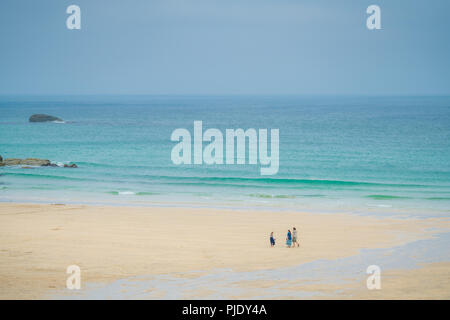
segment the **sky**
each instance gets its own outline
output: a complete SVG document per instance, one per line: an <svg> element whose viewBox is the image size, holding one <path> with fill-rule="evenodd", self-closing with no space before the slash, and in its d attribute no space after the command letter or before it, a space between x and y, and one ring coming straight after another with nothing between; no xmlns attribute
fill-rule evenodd
<svg viewBox="0 0 450 320"><path fill-rule="evenodd" d="M0 0L0 94L206 94L289 94L450 95L450 4L449 0L326 0L77 0ZM81 8L81 30L69 30L66 26L66 8L73 3ZM366 26L367 6L377 4L381 9L381 30L368 30Z"/></svg>

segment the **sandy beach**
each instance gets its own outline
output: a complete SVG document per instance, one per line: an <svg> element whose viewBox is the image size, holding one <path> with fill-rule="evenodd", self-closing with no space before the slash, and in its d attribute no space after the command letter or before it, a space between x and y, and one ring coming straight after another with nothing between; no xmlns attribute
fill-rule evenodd
<svg viewBox="0 0 450 320"><path fill-rule="evenodd" d="M108 283L130 277L175 274L180 277L189 276L189 272L197 271L204 274L219 268L226 268L238 272L268 270L299 265L323 259L332 261L338 259L357 255L361 249L389 248L421 239L429 239L450 229L450 220L442 218L417 219L391 218L378 218L345 214L311 214L303 212L277 212L249 210L140 207L116 207L75 205L17 204L1 203L0 208L0 299L28 299L49 298L53 292L64 290L67 276L66 269L68 265L79 265L82 273L82 283ZM384 287L388 290L377 292L377 297L367 291L361 281L341 289L351 290L346 296L329 295L330 298L345 298L351 296L358 298L409 298L402 293L402 288L414 287L421 289L414 297L449 298L450 286L448 281L450 269L449 262L425 267L430 269L403 272L392 270ZM301 248L289 249L284 246L285 233L294 226L299 230ZM275 248L270 248L268 236L272 230L278 242ZM255 281L251 286L264 287L267 283ZM429 287L432 282L440 282L439 286Z"/></svg>

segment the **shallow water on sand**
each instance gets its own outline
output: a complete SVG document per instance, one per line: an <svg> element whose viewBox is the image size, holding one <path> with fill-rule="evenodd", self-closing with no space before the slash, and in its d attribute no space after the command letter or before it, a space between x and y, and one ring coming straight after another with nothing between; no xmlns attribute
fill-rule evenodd
<svg viewBox="0 0 450 320"><path fill-rule="evenodd" d="M328 296L334 296L344 292L347 284L357 285L365 289L365 281L369 275L366 272L368 266L375 265L380 266L382 282L384 272L394 269L410 270L421 267L423 263L450 262L450 253L448 249L450 242L450 232L438 235L432 239L414 241L404 245L383 249L362 249L358 255L334 260L319 260L292 267L246 272L237 272L226 269L154 276L139 276L120 280L107 284L85 283L80 291L65 290L51 293L50 297L61 299L217 299L231 299L237 297L248 299L274 299L287 297L294 298L320 298L324 293ZM308 289L308 285L325 285L330 287L325 293ZM294 249L276 248L275 250L302 250ZM292 288L292 283L299 283ZM270 250L267 257L270 259Z"/></svg>

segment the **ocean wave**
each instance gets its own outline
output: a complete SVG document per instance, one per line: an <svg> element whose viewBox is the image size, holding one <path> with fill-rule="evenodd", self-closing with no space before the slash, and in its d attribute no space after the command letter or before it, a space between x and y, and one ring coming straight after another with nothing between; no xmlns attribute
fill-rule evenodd
<svg viewBox="0 0 450 320"><path fill-rule="evenodd" d="M81 161L77 161L76 163L81 166L88 167L121 167L119 166L109 164L99 163L93 162Z"/></svg>
<svg viewBox="0 0 450 320"><path fill-rule="evenodd" d="M118 183L122 180L132 179L136 182L143 183L153 182L157 180L162 183L172 184L195 185L223 185L240 186L244 187L249 186L254 187L277 186L284 186L289 188L306 187L337 187L350 188L354 189L358 187L363 188L380 187L403 188L431 188L442 187L449 188L449 186L445 186L421 184L371 182L363 181L341 180L317 179L293 178L245 177L235 177L205 176L201 177L189 176L173 176L165 175L141 174L132 173L122 174L120 170L115 170L112 175ZM84 161L77 161L77 164L82 167L92 167L119 168L123 166L118 165ZM38 176L50 178L55 177L59 180L61 176L45 175ZM57 166L63 166L64 162L57 162ZM133 166L127 166L123 168L136 168ZM13 174L20 175L19 173L6 173L13 175Z"/></svg>
<svg viewBox="0 0 450 320"><path fill-rule="evenodd" d="M367 206L372 207L387 208L392 208L392 205L382 204L377 204L375 205L371 204L367 204Z"/></svg>
<svg viewBox="0 0 450 320"><path fill-rule="evenodd" d="M411 199L411 197L402 196L386 195L368 195L367 198L370 198L376 200L387 200L404 199Z"/></svg>
<svg viewBox="0 0 450 320"><path fill-rule="evenodd" d="M182 181L198 182L203 182L207 183L216 182L222 183L224 182L241 184L246 183L261 185L263 184L270 185L280 185L293 186L297 185L320 186L355 186L378 187L419 187L423 188L430 187L435 187L437 186L413 184L396 184L390 183L368 182L341 180L303 179L297 178L254 178L248 177L244 178L238 177L194 177L158 176L148 176L157 179L162 179Z"/></svg>
<svg viewBox="0 0 450 320"><path fill-rule="evenodd" d="M426 200L437 201L441 201L450 200L450 197L429 197L427 198L423 198Z"/></svg>
<svg viewBox="0 0 450 320"><path fill-rule="evenodd" d="M68 164L70 162L56 162L56 165L59 167L64 167L64 164Z"/></svg>
<svg viewBox="0 0 450 320"><path fill-rule="evenodd" d="M295 196L291 195L281 195L263 194L249 194L250 197L264 198L268 198L285 199L292 199L296 198Z"/></svg>
<svg viewBox="0 0 450 320"><path fill-rule="evenodd" d="M135 195L136 193L132 191L119 191L118 194L121 195Z"/></svg>
<svg viewBox="0 0 450 320"><path fill-rule="evenodd" d="M296 195L302 197L321 197L320 190L333 189L337 190L342 189L347 189L353 191L364 191L390 188L400 190L419 192L426 189L430 190L433 192L438 192L437 188L444 188L442 192L449 190L448 186L408 184L399 184L372 182L337 180L304 179L292 178L226 177L208 177L176 176L154 175L118 172L117 171L97 172L81 171L83 172L73 171L68 172L61 170L53 170L50 168L44 168L31 172L2 172L0 175L23 178L36 179L49 179L73 181L95 182L120 184L123 183L130 183L144 185L171 185L187 187L222 187L266 190L270 188L277 188L293 190L297 189L300 190L317 189L318 194L306 195ZM372 194L366 197L379 200L406 198L387 194ZM260 193L273 196L273 192L262 192ZM280 196L287 196L281 190ZM59 166L63 165L63 162L58 162ZM137 195L152 195L143 193ZM250 191L251 194L257 194Z"/></svg>
<svg viewBox="0 0 450 320"><path fill-rule="evenodd" d="M45 179L68 180L85 181L98 181L97 179L83 178L76 177L72 177L57 175L42 174L32 173L28 173L10 172L6 172L1 175L7 176L24 177L31 178L40 179L44 178ZM40 168L42 167L37 167Z"/></svg>
<svg viewBox="0 0 450 320"><path fill-rule="evenodd" d="M109 191L108 194L117 195L131 195L142 196L155 195L158 193L148 192L143 192L125 191Z"/></svg>
<svg viewBox="0 0 450 320"><path fill-rule="evenodd" d="M71 176L71 177L49 174L36 174L4 173L10 175L55 179L82 180L88 181L131 182L146 184L151 183L158 183L170 185L199 186L224 186L248 188L262 188L281 187L291 189L305 189L314 188L318 189L322 188L349 189L362 191L369 188L377 189L382 188L407 189L428 189L445 188L444 190L450 189L450 186L444 186L424 184L381 182L373 182L350 180L313 179L299 178L267 177L206 176L174 176L168 175L148 174L143 170L139 170L139 168L150 168L145 166L137 167L132 165L128 166L124 166L112 164L87 161L77 161L78 166L93 170L97 167L110 168L128 168L128 171L107 169L103 170L96 175L94 171L89 177ZM57 166L63 166L65 162L57 162ZM129 170L132 168L137 170Z"/></svg>
<svg viewBox="0 0 450 320"><path fill-rule="evenodd" d="M118 195L134 195L137 193L130 191L110 191L106 193L109 193L107 194Z"/></svg>

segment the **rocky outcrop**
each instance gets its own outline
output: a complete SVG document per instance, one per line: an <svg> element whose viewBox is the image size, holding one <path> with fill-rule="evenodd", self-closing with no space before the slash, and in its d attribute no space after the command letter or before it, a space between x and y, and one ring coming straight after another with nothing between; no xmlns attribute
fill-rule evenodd
<svg viewBox="0 0 450 320"><path fill-rule="evenodd" d="M3 160L4 165L19 165L38 166L49 166L50 164L50 160L32 158L22 159L12 158L8 158Z"/></svg>
<svg viewBox="0 0 450 320"><path fill-rule="evenodd" d="M10 158L6 158L8 159L3 159L5 160L1 162L5 165L19 165L21 160L22 159Z"/></svg>
<svg viewBox="0 0 450 320"><path fill-rule="evenodd" d="M58 165L54 163L51 163L50 160L45 159L31 158L22 159L14 158L5 158L7 159L2 159L2 161L0 161L0 166L16 166L20 165L25 167L30 166L34 167L37 166L47 166L58 167ZM74 168L78 168L76 164L68 164L70 165L65 164L64 167Z"/></svg>
<svg viewBox="0 0 450 320"><path fill-rule="evenodd" d="M46 122L59 121L63 121L62 119L50 115L42 114L34 114L29 118L29 122Z"/></svg>

